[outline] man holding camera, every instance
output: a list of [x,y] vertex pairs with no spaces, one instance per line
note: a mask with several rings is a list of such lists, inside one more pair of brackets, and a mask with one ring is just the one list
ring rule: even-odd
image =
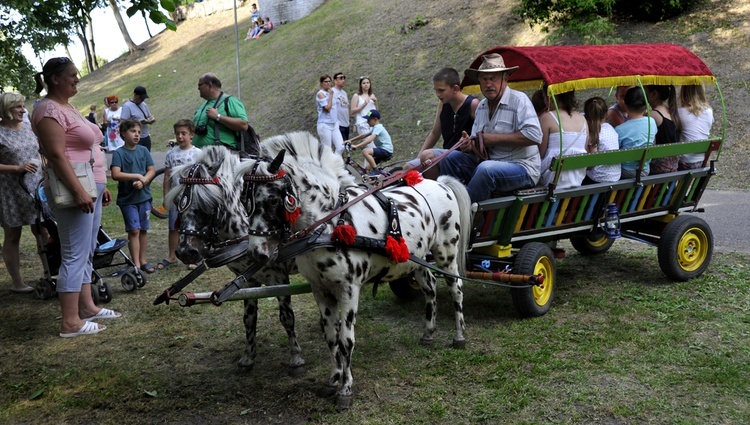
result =
[[237,134],[248,129],[248,120],[245,108],[240,100],[223,92],[221,88],[221,83],[214,73],[206,73],[199,78],[198,87],[201,98],[205,99],[205,103],[197,110],[193,120],[196,127],[192,145],[200,148],[212,145],[223,145],[233,150],[237,151]]

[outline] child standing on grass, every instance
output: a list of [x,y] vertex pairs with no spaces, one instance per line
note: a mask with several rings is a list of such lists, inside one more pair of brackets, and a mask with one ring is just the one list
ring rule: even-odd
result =
[[[177,176],[172,177],[172,171],[175,167],[195,163],[201,151],[199,148],[193,146],[192,142],[195,132],[195,127],[192,120],[180,119],[174,125],[174,132],[176,141],[178,145],[170,150],[166,156],[164,166],[165,165],[163,190],[165,195],[168,193],[172,185],[177,183]],[[163,204],[165,210],[168,206],[169,214],[168,256],[156,266],[160,271],[177,262],[175,252],[179,239],[179,232],[175,225],[178,214],[176,206]],[[192,270],[196,268],[196,264],[189,264],[188,269]]]
[[370,128],[370,133],[362,134],[344,142],[349,143],[362,139],[365,141],[356,145],[352,145],[353,149],[368,145],[369,143],[374,142],[375,148],[368,147],[363,150],[363,155],[367,163],[365,170],[371,172],[377,169],[377,163],[389,160],[393,155],[393,145],[389,133],[380,122],[381,114],[376,110],[372,108],[365,117]]
[[141,131],[141,125],[136,119],[129,119],[120,122],[120,135],[125,144],[114,152],[111,167],[111,177],[118,182],[118,191],[117,204],[122,211],[129,242],[129,251],[135,266],[147,273],[152,273],[156,270],[147,262],[147,245],[150,215],[152,200],[149,183],[155,176],[154,163],[149,151],[144,147],[138,145]]

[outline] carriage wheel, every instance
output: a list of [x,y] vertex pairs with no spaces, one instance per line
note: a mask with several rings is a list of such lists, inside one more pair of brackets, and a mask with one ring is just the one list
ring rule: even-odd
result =
[[422,294],[421,288],[418,282],[414,278],[412,275],[388,282],[392,291],[398,298],[406,301],[410,301],[416,298]]
[[130,292],[135,291],[137,283],[135,275],[131,272],[128,272],[121,276],[121,282],[122,286],[125,291]]
[[658,248],[658,258],[661,269],[669,278],[675,281],[685,281],[700,276],[707,268],[712,257],[713,247],[713,235],[711,229],[703,219],[690,215],[681,215],[669,222],[664,228]]
[[552,250],[547,245],[537,242],[525,244],[516,256],[513,269],[514,274],[541,275],[545,278],[543,284],[527,288],[510,289],[515,308],[522,317],[537,317],[546,314],[553,302],[556,283],[556,264]]
[[607,238],[605,233],[602,231],[593,231],[586,235],[572,238],[570,240],[572,245],[580,254],[585,256],[602,254],[607,252],[616,241],[613,239]]

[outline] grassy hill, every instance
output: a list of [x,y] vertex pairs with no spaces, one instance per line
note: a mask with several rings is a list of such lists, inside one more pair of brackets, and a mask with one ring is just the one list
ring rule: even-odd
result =
[[[314,131],[316,116],[313,100],[320,75],[344,72],[349,78],[345,88],[350,96],[356,91],[357,76],[370,75],[383,115],[383,121],[396,142],[396,158],[403,159],[413,156],[431,128],[436,104],[430,78],[440,67],[451,66],[463,71],[478,53],[495,45],[534,45],[544,43],[544,35],[530,28],[511,12],[518,2],[483,0],[472,2],[453,0],[423,2],[387,0],[376,2],[361,0],[329,0],[307,18],[278,27],[275,31],[257,40],[240,42],[241,94],[252,124],[262,136],[297,130]],[[149,106],[159,121],[152,128],[155,149],[160,150],[171,136],[173,122],[180,118],[191,118],[201,100],[196,87],[198,78],[203,72],[216,72],[228,92],[237,93],[233,12],[223,12],[206,18],[182,23],[176,32],[166,31],[144,44],[145,50],[122,57],[83,79],[73,103],[84,112],[92,102],[101,107],[103,97],[114,93],[121,98],[130,97],[136,84],[146,86],[150,95]],[[749,100],[746,65],[743,58],[748,58],[750,1],[704,0],[691,13],[667,22],[655,24],[623,24],[620,35],[623,42],[672,42],[684,45],[698,54],[716,74],[720,82],[729,112],[727,143],[722,162],[727,170],[747,170],[750,166],[748,126],[750,119],[746,106]],[[750,187],[750,176],[722,173],[715,181],[718,186]],[[249,27],[249,6],[239,8],[241,41]],[[427,23],[404,33],[404,25],[417,19]],[[712,92],[714,108],[720,111],[718,97]]]

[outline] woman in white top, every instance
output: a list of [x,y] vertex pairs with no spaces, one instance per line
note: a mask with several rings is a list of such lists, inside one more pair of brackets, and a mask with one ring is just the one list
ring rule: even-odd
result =
[[344,151],[343,139],[337,124],[337,117],[334,108],[332,86],[332,78],[328,75],[320,76],[320,89],[316,95],[316,105],[318,114],[317,127],[317,131],[320,142],[325,146],[330,146],[338,156]]
[[[680,138],[681,142],[704,140],[708,139],[710,131],[714,121],[713,112],[707,101],[705,91],[703,85],[692,85],[688,86],[682,86],[680,92],[678,114],[681,121],[682,127]],[[678,170],[694,169],[702,166],[705,154],[684,154],[679,157],[678,166]]]
[[365,117],[372,109],[378,110],[377,99],[373,93],[370,77],[364,76],[359,78],[359,87],[357,93],[353,95],[350,105],[351,105],[351,114],[355,116],[355,127],[356,125],[358,135],[366,134],[370,133],[370,128]]
[[119,100],[117,96],[109,96],[107,99],[108,106],[104,113],[104,123],[107,129],[105,135],[107,152],[110,153],[116,150],[124,145],[124,142],[119,133],[119,123],[122,109],[119,105]]
[[[588,130],[588,135],[586,147],[588,153],[611,151],[619,149],[619,140],[618,135],[613,126],[605,121],[608,109],[606,103],[602,97],[591,97],[584,104],[584,112]],[[602,165],[591,167],[586,170],[586,177],[583,184],[588,184],[619,181],[621,174],[621,167],[619,163],[614,164]]]
[[[541,165],[542,174],[540,178],[539,185],[545,186],[554,181],[556,172],[550,169],[553,158],[563,155],[586,154],[587,126],[584,117],[577,110],[578,105],[576,100],[574,90],[554,96],[557,102],[550,101],[550,111],[539,117],[543,135],[539,149],[542,160]],[[559,177],[556,187],[558,190],[580,186],[585,176],[585,168],[565,171]],[[558,111],[552,110],[556,103]],[[560,123],[556,120],[559,111]],[[562,126],[562,134],[559,133]]]

